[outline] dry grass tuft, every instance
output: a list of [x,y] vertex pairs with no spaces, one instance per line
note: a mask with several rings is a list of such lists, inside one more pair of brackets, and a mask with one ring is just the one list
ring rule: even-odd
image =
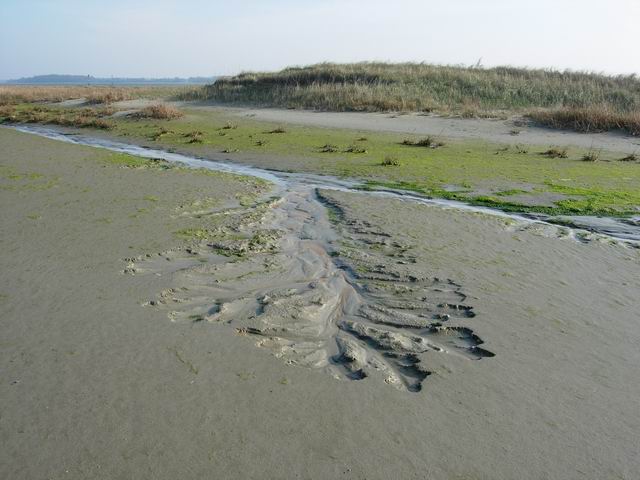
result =
[[180,110],[170,105],[164,104],[158,104],[150,105],[137,112],[131,115],[135,118],[142,118],[165,119],[165,120],[172,119],[181,118],[184,114]]
[[319,152],[324,153],[333,153],[340,152],[344,153],[361,154],[367,153],[366,149],[357,145],[351,145],[342,150],[338,146],[330,144],[326,144],[319,148]]
[[444,142],[436,140],[434,137],[429,136],[424,138],[416,140],[406,139],[401,142],[402,145],[418,147],[433,148],[438,148],[444,146]]
[[571,107],[549,110],[538,110],[530,113],[529,116],[535,121],[545,126],[553,128],[568,129],[583,132],[601,132],[613,130],[622,130],[627,132],[632,135],[640,135],[640,108],[633,111],[625,112],[615,111],[606,105],[583,108],[575,108]]
[[286,133],[286,130],[282,127],[278,127],[270,131],[265,132],[265,133],[270,134],[282,134]]
[[160,127],[158,131],[152,134],[151,134],[150,138],[154,141],[157,141],[164,137],[164,136],[175,133],[174,131],[167,129],[163,127]]
[[339,151],[339,148],[335,145],[330,144],[326,144],[321,147],[320,147],[319,151],[322,153],[334,153]]
[[15,108],[13,106],[9,105],[2,105],[4,106],[0,106],[0,118],[9,118],[13,116],[15,112]]
[[382,166],[400,166],[400,162],[396,157],[390,156],[386,156],[381,163]]
[[121,88],[107,88],[103,89],[94,89],[88,92],[85,96],[86,103],[91,104],[109,104],[121,101],[130,100],[134,98],[131,91]]
[[627,162],[633,162],[638,161],[639,158],[637,154],[636,153],[632,153],[620,159],[620,161]]
[[360,147],[356,145],[351,145],[344,150],[344,153],[363,154],[367,153],[367,149]]
[[599,160],[600,158],[601,150],[596,150],[592,148],[587,152],[587,153],[582,156],[582,161],[589,162],[595,162]]
[[187,139],[187,143],[194,144],[199,143],[203,143],[204,141],[204,132],[196,130],[183,134],[183,136]]
[[551,147],[546,151],[541,153],[541,154],[550,158],[568,158],[568,148],[566,147]]

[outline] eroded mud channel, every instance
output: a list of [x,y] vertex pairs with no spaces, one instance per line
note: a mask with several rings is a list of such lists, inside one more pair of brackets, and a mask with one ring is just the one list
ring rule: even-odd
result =
[[[139,275],[142,282],[145,275],[170,276],[171,286],[143,304],[147,308],[163,309],[173,322],[209,323],[231,334],[242,335],[288,364],[321,370],[339,379],[360,380],[372,377],[406,391],[418,392],[431,373],[427,355],[449,355],[472,361],[494,356],[474,330],[474,324],[483,320],[476,316],[462,286],[454,279],[429,276],[417,263],[413,245],[395,233],[351,215],[340,190],[360,195],[387,195],[418,202],[427,201],[390,192],[357,192],[351,182],[311,175],[274,173],[250,167],[215,162],[87,137],[67,136],[52,130],[31,131],[52,138],[200,167],[255,176],[271,181],[276,186],[269,195],[249,204],[226,207],[202,204],[186,205],[176,211],[176,215],[187,215],[198,219],[203,228],[185,233],[188,245],[163,252],[148,252],[126,259],[125,274]],[[576,238],[575,230],[503,214],[522,228],[538,228],[542,233],[561,237]]]
[[192,247],[130,259],[125,272],[135,274],[174,274],[175,287],[161,293],[146,305],[165,309],[173,321],[219,323],[229,326],[235,334],[250,336],[256,345],[271,352],[288,364],[320,369],[338,378],[360,380],[373,376],[401,389],[417,392],[431,372],[420,356],[429,351],[476,360],[494,355],[480,346],[483,342],[470,327],[475,315],[460,285],[451,279],[423,276],[413,268],[412,246],[399,243],[388,233],[371,224],[349,217],[331,193],[308,186],[288,188],[282,197],[265,201],[252,208],[196,213],[225,219]]

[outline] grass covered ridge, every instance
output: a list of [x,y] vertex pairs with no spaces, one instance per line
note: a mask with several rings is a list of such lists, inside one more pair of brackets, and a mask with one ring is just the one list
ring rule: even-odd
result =
[[[473,68],[410,63],[397,64],[364,62],[351,64],[326,63],[302,67],[294,67],[271,73],[243,73],[188,92],[184,98],[289,108],[301,108],[337,111],[415,111],[459,114],[467,117],[493,115],[500,111],[525,113],[532,111],[538,113],[532,117],[549,126],[591,131],[623,128],[634,134],[640,133],[640,80],[634,76],[612,76],[590,73],[506,67],[486,68]],[[568,117],[573,116],[582,120],[571,121]],[[544,109],[546,116],[539,114],[538,109]]]

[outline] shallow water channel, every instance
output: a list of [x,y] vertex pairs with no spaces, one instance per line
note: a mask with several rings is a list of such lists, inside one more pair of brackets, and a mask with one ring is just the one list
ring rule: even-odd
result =
[[344,179],[322,175],[273,171],[233,162],[217,161],[156,149],[78,134],[70,134],[48,127],[32,125],[15,125],[10,127],[22,132],[34,134],[65,142],[102,148],[141,157],[160,159],[193,167],[257,177],[274,183],[279,193],[301,186],[315,188],[356,192],[363,195],[383,196],[420,203],[483,213],[511,218],[517,221],[559,225],[567,227],[573,236],[581,231],[597,233],[619,240],[640,245],[640,216],[629,218],[595,217],[589,216],[550,216],[542,214],[521,214],[504,212],[498,209],[474,206],[458,201],[427,198],[411,192],[380,188],[366,191],[358,188],[362,183],[356,180]]

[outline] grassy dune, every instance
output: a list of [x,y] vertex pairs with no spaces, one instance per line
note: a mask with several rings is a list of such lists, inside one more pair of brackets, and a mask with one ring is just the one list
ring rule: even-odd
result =
[[530,113],[534,119],[551,127],[571,128],[583,131],[597,131],[621,128],[633,134],[640,134],[640,80],[634,76],[609,76],[592,73],[501,67],[487,69],[407,63],[400,64],[372,63],[338,64],[325,63],[304,67],[294,67],[271,73],[243,73],[188,92],[183,98],[290,108],[305,108],[335,111],[406,111],[435,112],[468,116],[494,116],[506,112]]

